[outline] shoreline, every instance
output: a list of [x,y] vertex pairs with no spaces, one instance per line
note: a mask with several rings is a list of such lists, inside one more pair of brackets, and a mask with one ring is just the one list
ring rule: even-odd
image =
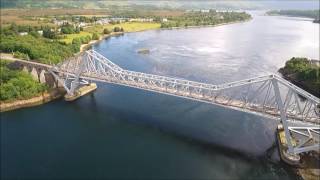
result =
[[254,18],[249,18],[249,19],[241,21],[236,21],[224,23],[212,25],[207,25],[191,26],[183,26],[177,27],[165,28],[161,28],[158,30],[169,30],[182,29],[197,28],[204,28],[213,27],[217,27],[221,26],[234,24],[247,22],[253,19]]
[[44,104],[49,102],[53,100],[61,98],[65,93],[65,92],[64,88],[60,87],[58,88],[54,88],[42,93],[37,96],[28,99],[20,100],[15,100],[11,102],[0,102],[0,112],[3,112],[10,111],[22,108],[32,107]]
[[88,42],[90,43],[85,44],[81,44],[80,49],[81,50],[77,53],[76,54],[76,55],[79,54],[88,49],[93,45],[98,43],[99,42],[100,42],[105,39],[109,37],[120,35],[122,35],[128,32],[111,32],[113,33],[102,35],[101,38],[100,36],[98,40],[92,40]]
[[312,89],[306,82],[298,81],[295,76],[294,74],[288,74],[284,72],[282,68],[281,67],[278,71],[282,76],[282,77],[290,82],[295,85],[299,87],[309,93],[319,98],[320,97],[320,93],[316,90]]
[[132,33],[148,31],[153,30],[170,30],[181,29],[198,28],[218,27],[221,26],[234,24],[247,22],[253,19],[252,16],[251,18],[241,21],[236,21],[225,23],[217,24],[213,25],[209,25],[191,26],[186,26],[166,28],[158,28],[141,30],[126,32],[113,32],[109,34],[102,35],[99,39],[100,40],[92,40],[88,42],[90,43],[84,44],[83,43],[80,47],[80,50],[76,55],[81,53],[86,50],[90,48],[95,44],[102,41],[103,40],[110,37],[121,35],[128,33]]
[[[31,107],[41,105],[62,97],[63,96],[65,95],[65,91],[63,88],[59,87],[60,88],[55,88],[48,91],[49,92],[44,92],[39,95],[38,96],[23,100],[15,100],[11,102],[0,102],[0,112],[10,111],[22,108]],[[224,23],[213,25],[189,26],[185,27],[183,26],[181,27],[163,28],[148,29],[135,31],[125,32],[114,32],[100,36],[98,40],[94,40],[88,41],[90,42],[86,44],[82,44],[81,43],[79,52],[75,53],[74,56],[76,56],[82,53],[86,50],[92,47],[93,45],[98,43],[105,39],[110,37],[122,35],[126,33],[131,33],[147,31],[152,30],[166,30],[179,29],[198,28],[215,27],[232,24],[246,22],[251,20],[253,18],[249,18],[249,19],[242,21],[237,21],[226,23]]]

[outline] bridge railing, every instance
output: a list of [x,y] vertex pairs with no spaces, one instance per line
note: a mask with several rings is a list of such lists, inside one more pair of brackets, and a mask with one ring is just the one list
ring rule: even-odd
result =
[[[263,76],[217,85],[210,84],[163,76],[125,70],[115,64],[108,59],[93,50],[89,50],[80,56],[66,61],[56,66],[52,70],[56,77],[63,81],[64,86],[70,94],[74,93],[76,87],[82,85],[84,79],[117,84],[181,97],[218,105],[242,111],[253,113],[271,118],[279,119],[283,122],[286,133],[287,141],[291,142],[290,138],[290,131],[294,132],[288,128],[287,120],[311,124],[317,126],[320,124],[319,109],[320,100],[312,95],[278,76],[274,75]],[[308,150],[309,146],[305,150],[297,146],[295,150],[290,142],[289,145],[289,152],[300,152]]]
[[[81,68],[81,62],[84,61],[81,74],[82,79],[89,78],[96,80],[101,80],[113,83],[125,85],[147,90],[150,90],[173,95],[222,105],[237,108],[244,110],[254,111],[276,117],[280,117],[280,112],[278,109],[278,103],[276,98],[272,81],[274,80],[278,83],[286,114],[289,119],[301,121],[306,121],[312,123],[320,124],[319,116],[316,110],[319,103],[319,99],[290,83],[276,75],[271,75],[263,76],[217,85],[210,84],[169,77],[150,74],[126,70],[119,67],[109,60],[93,50],[89,50],[83,55],[72,60],[67,61],[57,67],[58,72],[68,74],[69,78],[73,80],[73,78]],[[71,82],[67,80],[69,87]]]

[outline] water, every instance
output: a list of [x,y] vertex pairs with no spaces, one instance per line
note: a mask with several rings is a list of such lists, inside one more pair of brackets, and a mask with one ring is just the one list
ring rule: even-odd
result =
[[[71,103],[60,100],[41,106],[8,112],[1,114],[1,178],[48,178],[128,178],[209,179],[295,179],[294,175],[284,164],[280,163],[275,144],[274,132],[277,122],[253,115],[193,101],[120,86],[98,83],[97,92]],[[107,39],[93,48],[122,67],[133,70],[179,77],[213,83],[235,80],[275,72],[292,56],[303,56],[318,58],[319,38],[319,26],[308,19],[259,16],[260,12],[254,12],[254,19],[250,22],[210,28],[152,31],[133,33]],[[137,49],[145,47],[151,49],[151,53],[147,55],[137,54]]]

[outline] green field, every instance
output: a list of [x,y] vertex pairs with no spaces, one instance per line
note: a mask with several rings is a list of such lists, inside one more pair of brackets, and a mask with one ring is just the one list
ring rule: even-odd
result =
[[89,35],[92,37],[92,34],[88,32],[81,31],[80,33],[76,34],[69,34],[65,35],[66,37],[66,38],[59,40],[68,44],[72,43],[72,41],[74,38],[78,38],[85,37]]
[[101,34],[103,31],[103,29],[108,28],[110,31],[113,30],[114,27],[121,27],[123,28],[125,32],[133,32],[147,30],[152,29],[156,29],[160,28],[161,24],[159,23],[152,23],[134,22],[127,22],[119,24],[111,25],[113,24],[103,25],[99,25],[92,27],[85,28],[84,31],[92,33],[97,33]]
[[85,28],[83,32],[82,30],[79,34],[66,34],[65,36],[66,38],[59,40],[68,44],[72,43],[72,41],[74,38],[78,38],[85,37],[89,35],[92,37],[92,35],[93,33],[102,34],[104,29],[106,28],[112,31],[114,27],[121,27],[123,28],[125,32],[134,32],[152,29],[157,29],[161,27],[160,23],[151,23],[133,22],[128,22],[119,24],[111,25],[113,24],[103,25],[98,25]]
[[151,23],[133,22],[128,22],[119,24],[111,25],[113,24],[103,25],[98,25],[85,28],[84,30],[77,34],[67,34],[63,36],[67,37],[59,40],[68,44],[72,43],[72,41],[74,38],[78,38],[85,37],[89,35],[92,37],[92,35],[93,33],[102,34],[104,29],[106,28],[112,31],[114,27],[121,27],[123,28],[125,32],[134,32],[152,29],[157,29],[161,27],[160,23]]

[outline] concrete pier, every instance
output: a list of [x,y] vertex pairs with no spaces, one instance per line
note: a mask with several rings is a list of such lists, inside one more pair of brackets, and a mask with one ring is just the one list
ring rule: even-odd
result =
[[85,85],[81,87],[75,91],[74,95],[71,95],[67,94],[64,96],[66,101],[73,101],[79,98],[80,97],[85,95],[97,89],[97,85],[95,83],[91,83],[87,85]]
[[[288,145],[287,140],[286,140],[284,131],[283,126],[282,124],[279,124],[277,128],[277,136],[279,151],[281,159],[288,164],[294,166],[300,166],[301,162],[300,161],[300,155],[296,154],[294,154],[288,153]],[[296,140],[292,138],[289,139],[291,139],[291,143],[295,146],[296,144]]]

